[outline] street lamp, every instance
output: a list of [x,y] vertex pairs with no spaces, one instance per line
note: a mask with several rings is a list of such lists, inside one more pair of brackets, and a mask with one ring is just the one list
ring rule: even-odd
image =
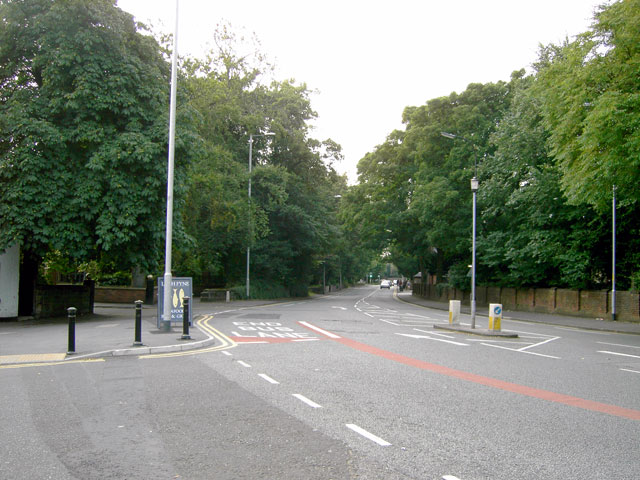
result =
[[252,161],[252,151],[253,139],[254,137],[271,136],[275,136],[275,133],[269,132],[262,134],[249,134],[249,160],[248,165],[249,169],[248,190],[249,221],[248,226],[248,237],[246,260],[246,295],[247,299],[250,298],[250,248],[252,240],[252,232],[251,209],[251,183]]
[[164,295],[163,302],[162,323],[163,329],[167,331],[171,329],[171,291],[172,275],[171,271],[172,259],[172,236],[174,173],[175,129],[176,105],[177,75],[178,26],[178,21],[179,1],[176,0],[175,30],[173,44],[170,99],[169,140],[168,152],[167,193],[166,226],[165,249]]
[[474,177],[471,179],[470,184],[473,198],[472,217],[472,269],[471,292],[470,307],[471,305],[471,328],[475,330],[476,310],[476,228],[476,205],[477,191],[479,187],[479,182],[477,178],[477,149],[474,143],[461,136],[446,132],[441,132],[441,135],[450,139],[460,139],[473,146],[474,152]]
[[616,185],[613,185],[612,188],[612,288],[611,305],[612,321],[616,321],[616,285],[615,281],[616,271]]

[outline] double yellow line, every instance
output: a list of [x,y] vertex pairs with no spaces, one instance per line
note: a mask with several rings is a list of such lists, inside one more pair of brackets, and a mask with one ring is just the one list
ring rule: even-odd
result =
[[237,343],[210,325],[209,322],[214,319],[214,315],[206,315],[196,321],[196,325],[204,332],[212,337],[217,341],[215,346],[199,349],[186,351],[173,352],[160,354],[151,354],[138,356],[139,359],[161,358],[194,355],[230,349],[236,347]]

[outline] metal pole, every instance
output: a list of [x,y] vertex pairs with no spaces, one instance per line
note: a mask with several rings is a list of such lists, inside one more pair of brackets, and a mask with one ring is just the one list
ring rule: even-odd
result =
[[472,270],[471,315],[471,328],[475,330],[476,320],[476,218],[477,184],[477,149],[475,144],[472,144],[474,151],[474,177],[472,181],[473,191],[473,201],[472,242]]
[[248,300],[250,297],[250,247],[252,239],[251,204],[251,184],[252,162],[252,152],[253,136],[254,135],[250,134],[249,145],[249,169],[248,192],[248,205],[249,209],[248,214],[249,221],[248,226],[248,237],[246,261],[246,296]]
[[477,173],[477,146],[469,140],[461,136],[446,132],[441,132],[441,135],[450,139],[460,139],[471,145],[474,151],[474,176],[471,181],[473,195],[472,232],[472,265],[471,296],[470,302],[471,310],[471,328],[475,330],[476,304],[476,294],[475,290],[476,278],[476,194],[478,186]]
[[471,328],[475,330],[476,316],[476,255],[476,197],[477,193],[476,190],[473,190],[473,210],[472,233],[472,267],[471,302]]
[[612,190],[612,290],[611,303],[612,321],[616,321],[616,285],[615,281],[616,273],[616,185],[613,185]]
[[190,299],[187,295],[183,299],[183,333],[181,337],[182,340],[187,340],[191,339],[189,332],[189,317],[190,319],[189,310],[189,303]]
[[165,252],[164,293],[163,312],[162,316],[163,330],[170,330],[171,326],[171,292],[172,276],[171,272],[172,260],[172,230],[173,208],[174,170],[175,134],[176,101],[177,79],[178,24],[179,0],[176,0],[175,30],[174,32],[172,62],[170,103],[170,117],[169,136],[168,159],[167,200],[166,223]]
[[142,311],[142,307],[143,301],[137,300],[135,303],[135,334],[133,346],[142,346],[143,344],[141,340],[141,331]]
[[76,354],[75,347],[75,331],[76,315],[77,309],[74,307],[70,307],[67,309],[68,313],[68,348],[67,355]]
[[326,294],[326,264],[323,260],[323,294]]

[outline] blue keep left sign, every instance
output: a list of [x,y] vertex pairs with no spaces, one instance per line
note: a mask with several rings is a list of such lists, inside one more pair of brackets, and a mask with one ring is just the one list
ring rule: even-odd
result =
[[494,309],[494,314],[496,315],[500,315],[502,311],[501,307],[500,306],[496,306]]

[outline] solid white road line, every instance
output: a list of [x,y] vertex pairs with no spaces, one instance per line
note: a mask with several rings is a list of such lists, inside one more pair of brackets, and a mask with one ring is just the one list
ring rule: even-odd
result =
[[514,349],[498,345],[485,343],[481,343],[481,345],[512,351],[517,353],[521,353],[539,356],[549,358],[556,359],[560,359],[560,357],[559,357],[548,355],[537,353],[536,352],[524,351],[520,349]]
[[304,326],[324,335],[330,338],[337,339],[341,338],[341,337],[330,332],[324,330],[318,327],[308,323],[309,322],[300,321],[298,323]]
[[640,374],[640,371],[639,371],[628,369],[621,368],[620,370],[628,372]]
[[598,351],[598,353],[600,353],[614,355],[627,357],[636,358],[640,359],[640,356],[622,353],[607,351]]
[[251,368],[251,365],[241,360],[238,360],[238,363],[244,367],[249,368]]
[[390,446],[390,443],[375,435],[369,432],[354,424],[346,424],[347,428],[348,428],[370,440],[376,443],[381,446]]
[[640,346],[629,345],[613,343],[603,342],[597,342],[595,343],[606,345],[617,346],[621,347],[630,348],[640,349]]
[[292,394],[292,396],[303,402],[309,406],[313,408],[322,408],[322,406],[316,403],[304,396],[300,394]]
[[518,349],[518,351],[524,351],[530,348],[542,345],[549,342],[559,339],[561,337],[553,337],[538,343],[529,345],[525,347]]
[[278,384],[280,383],[267,375],[263,373],[257,375],[262,378],[272,384]]
[[469,344],[447,340],[439,338],[435,338],[425,335],[408,334],[400,333],[396,333],[396,335],[419,339],[427,339],[446,343],[461,346],[469,346]]

